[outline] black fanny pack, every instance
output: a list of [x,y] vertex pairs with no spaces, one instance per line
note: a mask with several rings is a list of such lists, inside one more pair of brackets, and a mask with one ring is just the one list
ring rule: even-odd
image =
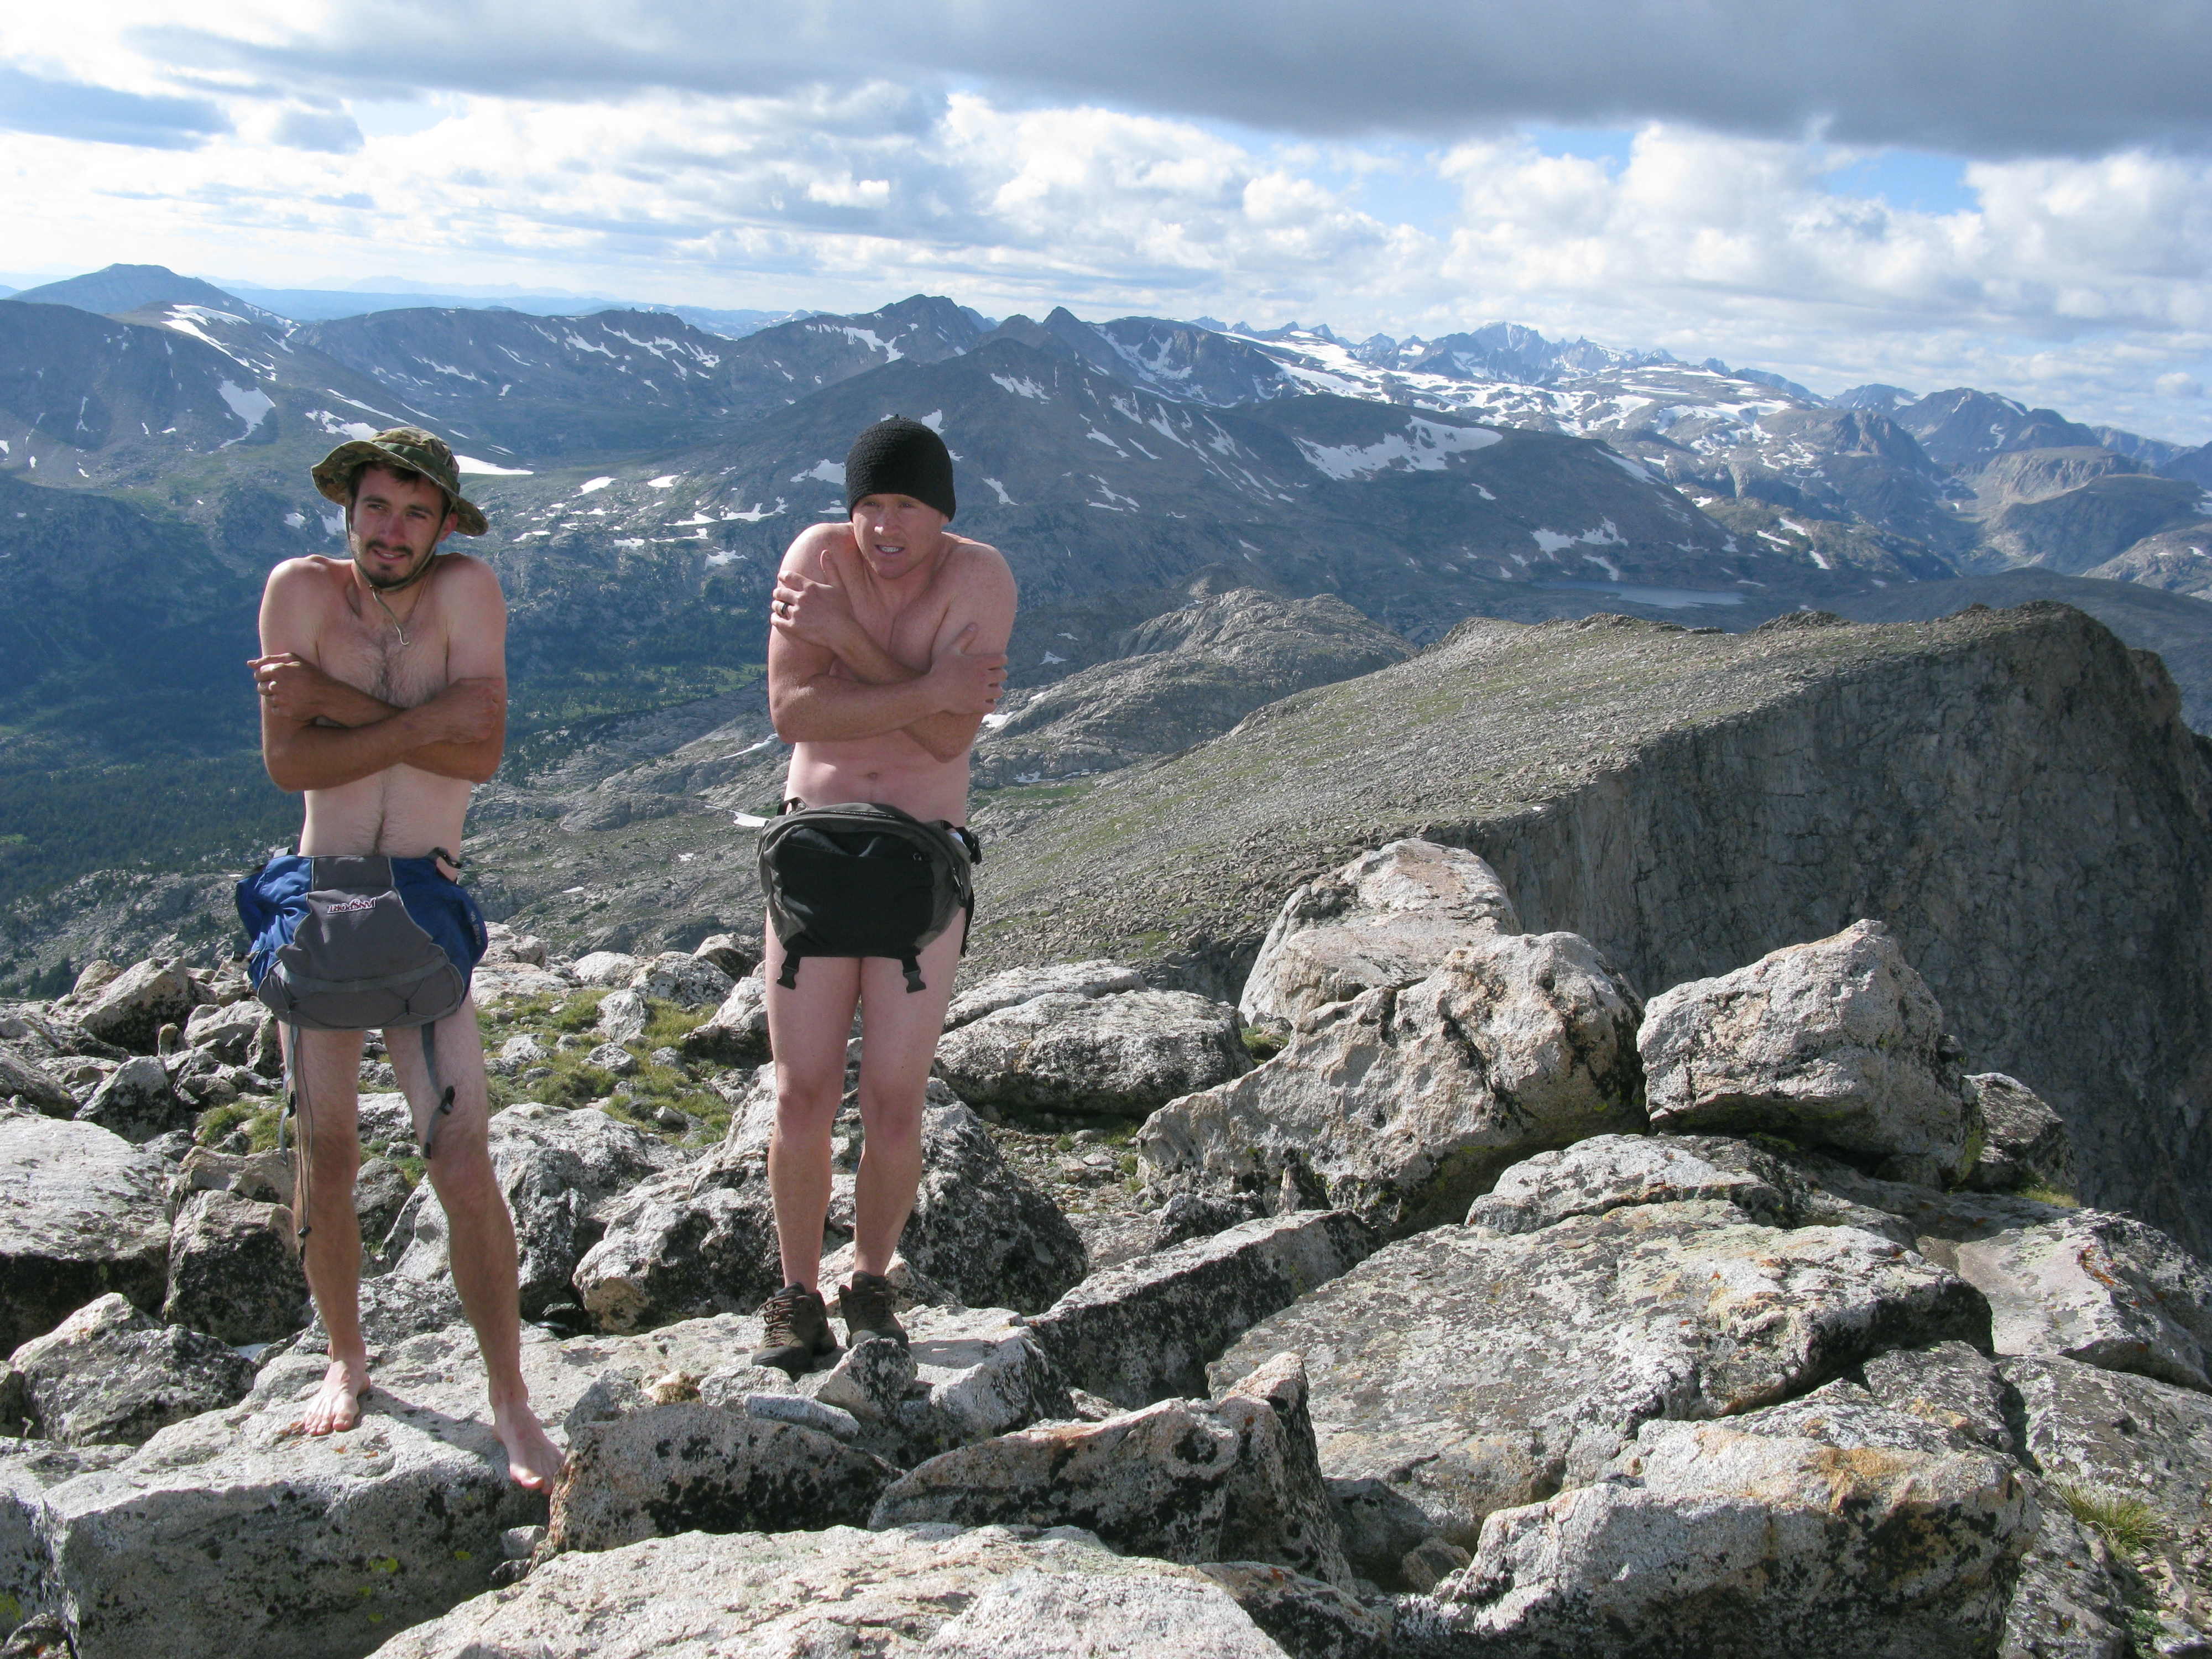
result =
[[946,931],[957,914],[963,917],[963,954],[974,905],[972,865],[981,861],[980,846],[967,829],[943,821],[923,822],[893,806],[860,803],[804,809],[787,800],[782,815],[761,834],[758,855],[761,882],[771,921],[785,956],[778,984],[793,989],[802,957],[888,957],[901,962],[908,993],[926,989],[918,963],[921,952]]

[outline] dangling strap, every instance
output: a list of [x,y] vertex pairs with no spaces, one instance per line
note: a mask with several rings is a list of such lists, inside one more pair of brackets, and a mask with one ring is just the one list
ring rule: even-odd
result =
[[902,966],[904,973],[906,991],[909,994],[923,991],[927,986],[921,976],[917,952],[910,951],[902,959]]
[[420,1133],[422,1154],[426,1162],[431,1158],[439,1118],[452,1113],[456,1091],[450,1085],[441,1086],[436,1058],[436,1020],[425,1022],[418,1028],[424,1064],[435,1104]]
[[295,1022],[288,1022],[284,1029],[289,1039],[286,1045],[287,1099],[285,1111],[279,1120],[278,1151],[281,1156],[284,1149],[284,1126],[286,1116],[297,1116],[299,1147],[295,1158],[295,1243],[303,1255],[309,1231],[307,1202],[310,1193],[313,1133],[312,1117],[301,1052],[302,1030]]

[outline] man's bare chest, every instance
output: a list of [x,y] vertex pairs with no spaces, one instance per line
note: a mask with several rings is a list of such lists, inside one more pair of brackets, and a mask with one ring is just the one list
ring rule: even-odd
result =
[[372,608],[369,618],[357,617],[342,603],[325,616],[317,638],[318,665],[331,677],[397,708],[414,708],[434,698],[447,685],[447,653],[443,631],[427,605],[422,606],[398,629]]

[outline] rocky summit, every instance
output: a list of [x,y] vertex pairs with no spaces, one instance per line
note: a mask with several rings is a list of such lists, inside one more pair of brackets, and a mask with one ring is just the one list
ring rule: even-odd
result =
[[[325,1364],[292,1246],[268,1019],[236,977],[157,959],[89,970],[64,998],[4,1008],[7,1364],[1,1367],[0,1579],[10,1652],[81,1659],[796,1654],[1292,1656],[1292,1659],[1608,1659],[2191,1655],[2212,1645],[2212,1268],[2174,1229],[2076,1192],[2126,1103],[2065,1097],[2036,1070],[1990,1071],[1969,1037],[1993,1022],[1940,986],[1901,929],[1869,915],[1641,994],[1608,947],[1555,925],[1558,890],[1460,844],[1400,834],[1294,882],[1229,995],[1161,987],[1156,967],[1100,955],[974,975],[955,999],[924,1124],[922,1191],[889,1277],[908,1342],[863,1339],[795,1377],[750,1363],[778,1273],[764,1161],[775,1104],[755,948],[720,934],[690,952],[561,954],[502,924],[479,978],[495,1096],[493,1164],[521,1245],[525,1376],[568,1464],[550,1497],[510,1486],[445,1259],[447,1231],[376,1043],[363,1058],[363,1310],[375,1388],[355,1430],[316,1439],[296,1427]],[[851,1270],[852,1178],[866,1131],[849,1098],[835,1129],[824,1280]],[[183,1127],[95,1111],[133,1067]],[[1622,813],[1641,785],[1616,775],[1590,787]]]
[[[1856,626],[1808,614],[1734,635],[1608,617],[1532,626],[1474,621],[1408,662],[1269,704],[1209,744],[1020,804],[1003,795],[975,816],[988,847],[973,954],[988,968],[1044,957],[1127,958],[1155,982],[1239,1000],[1291,895],[1358,854],[1410,836],[1474,853],[1494,867],[1522,928],[1587,939],[1636,998],[1736,972],[1778,948],[1833,935],[1860,919],[1881,923],[1950,1022],[1911,1037],[1926,1062],[2024,1079],[2069,1126],[2084,1198],[2142,1214],[2200,1251],[2212,1250],[2212,1123],[2202,1109],[2212,1019],[2212,769],[2162,668],[2077,611],[2035,604],[1905,626]],[[1308,993],[1261,989],[1244,1006],[1287,1019]],[[1736,1132],[1758,1127],[1747,1105],[1729,1119]]]

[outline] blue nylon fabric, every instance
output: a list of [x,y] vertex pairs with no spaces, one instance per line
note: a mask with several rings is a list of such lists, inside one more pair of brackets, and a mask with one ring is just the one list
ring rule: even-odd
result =
[[[467,980],[489,947],[484,920],[471,893],[443,875],[434,857],[391,859],[393,887],[411,919],[436,943]],[[312,887],[313,858],[296,854],[273,858],[258,872],[238,883],[235,900],[250,945],[248,976],[258,988],[271,967],[277,950],[289,942],[307,910],[306,896]]]

